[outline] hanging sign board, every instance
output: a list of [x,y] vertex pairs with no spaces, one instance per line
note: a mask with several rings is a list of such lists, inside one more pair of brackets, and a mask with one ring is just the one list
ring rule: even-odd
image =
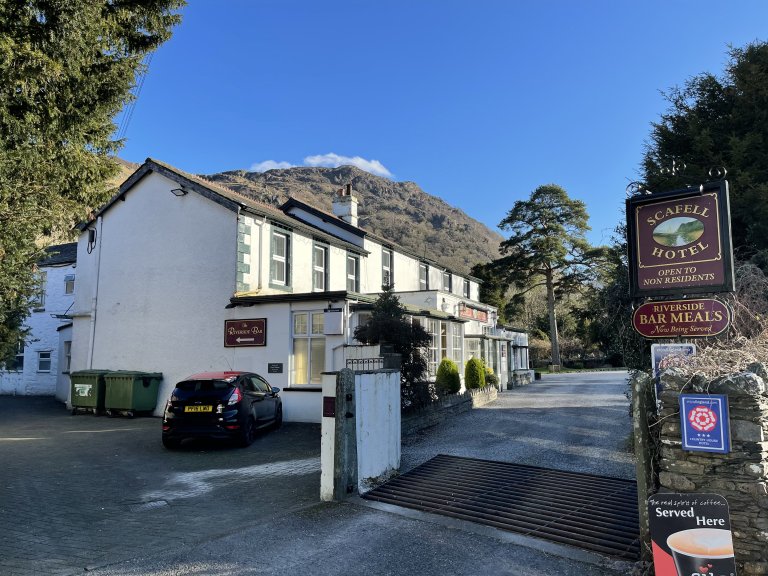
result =
[[627,200],[627,223],[631,297],[636,298],[647,296],[696,294],[734,291],[728,188],[726,180],[684,190],[635,196]]
[[696,493],[659,493],[648,498],[649,523],[655,572],[656,576],[736,576],[735,560],[727,499],[718,494]]
[[702,337],[714,336],[721,333],[727,329],[730,323],[731,315],[727,306],[718,300],[710,298],[708,299],[695,299],[660,301],[647,302],[638,307],[633,314],[633,326],[638,333],[647,338]]
[[225,347],[264,346],[266,346],[266,318],[260,318],[256,319],[225,320],[225,336],[224,343]]
[[460,304],[459,309],[459,317],[473,320],[477,320],[481,322],[488,322],[488,311]]
[[726,395],[702,394],[681,394],[679,398],[683,450],[722,453],[730,453],[730,437],[728,400]]

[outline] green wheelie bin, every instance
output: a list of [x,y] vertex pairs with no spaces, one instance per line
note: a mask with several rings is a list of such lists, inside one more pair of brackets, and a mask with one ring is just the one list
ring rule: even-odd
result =
[[72,411],[73,416],[81,410],[86,411],[91,411],[97,415],[104,412],[105,404],[105,375],[109,372],[106,370],[99,370],[92,369],[88,370],[75,371],[70,374],[71,391],[70,396]]
[[106,389],[104,406],[108,416],[112,416],[118,413],[131,417],[140,412],[151,412],[156,408],[159,385],[162,378],[162,373],[152,373],[137,371],[122,370],[108,372],[105,376]]

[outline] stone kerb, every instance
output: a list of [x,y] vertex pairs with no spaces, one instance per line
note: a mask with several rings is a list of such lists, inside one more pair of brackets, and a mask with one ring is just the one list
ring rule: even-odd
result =
[[[768,386],[768,374],[763,364],[753,364],[748,367],[748,371],[709,381],[698,375],[692,379],[677,368],[668,369],[660,376],[663,389],[661,395],[660,430],[661,451],[659,465],[659,482],[662,489],[678,492],[718,493],[725,497],[729,504],[735,551],[739,573],[754,576],[768,576]],[[729,403],[731,435],[731,452],[727,454],[683,451],[679,410],[679,397],[681,393],[727,394]]]

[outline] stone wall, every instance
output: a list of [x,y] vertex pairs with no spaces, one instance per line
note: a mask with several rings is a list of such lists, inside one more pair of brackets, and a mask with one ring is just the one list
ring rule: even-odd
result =
[[527,385],[534,381],[534,370],[516,370],[512,373],[509,383],[508,381],[507,389],[513,389],[511,388]]
[[[661,379],[663,391],[660,395],[661,449],[659,465],[659,481],[661,488],[676,492],[716,493],[725,497],[729,504],[735,552],[739,574],[754,576],[768,576],[768,386],[768,374],[763,364],[752,364],[746,372],[709,381],[697,376],[692,381],[678,369],[672,368],[663,373]],[[727,394],[730,410],[731,452],[727,454],[683,451],[679,411],[679,394],[686,393]]]
[[496,399],[498,392],[495,387],[488,386],[482,390],[473,390],[448,396],[441,397],[438,401],[426,407],[411,413],[404,413],[402,417],[402,437],[438,424],[453,416],[468,411],[472,408],[480,407]]

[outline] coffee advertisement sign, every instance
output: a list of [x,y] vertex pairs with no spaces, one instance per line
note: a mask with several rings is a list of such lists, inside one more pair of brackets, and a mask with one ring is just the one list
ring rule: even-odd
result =
[[648,507],[654,565],[656,576],[737,576],[731,530],[728,504],[724,497],[718,494],[676,493],[660,493],[648,498]]
[[628,237],[632,297],[732,291],[734,285],[727,181],[722,181],[684,190],[637,196],[627,199]]

